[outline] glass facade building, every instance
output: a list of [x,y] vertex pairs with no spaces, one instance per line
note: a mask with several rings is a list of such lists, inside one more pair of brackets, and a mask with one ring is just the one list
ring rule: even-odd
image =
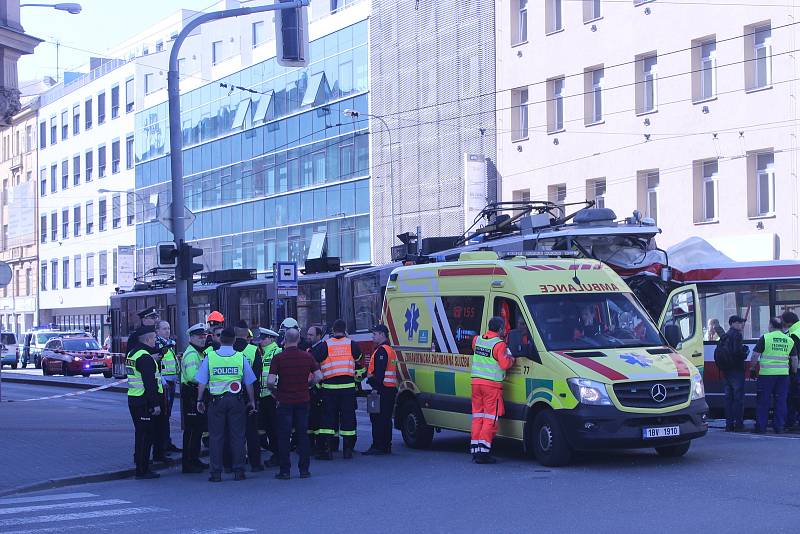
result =
[[[204,249],[203,262],[207,271],[230,268],[252,268],[269,273],[276,260],[292,260],[304,263],[313,233],[327,232],[328,256],[340,256],[343,264],[370,263],[370,206],[368,124],[364,118],[354,120],[342,114],[346,108],[368,113],[368,24],[366,20],[310,42],[310,65],[303,69],[280,67],[273,58],[181,95],[185,204],[197,217],[187,231],[187,239]],[[140,200],[137,216],[137,273],[141,274],[156,265],[156,243],[172,240],[172,235],[156,219],[159,208],[164,210],[171,200],[167,102],[136,114],[136,192]]]

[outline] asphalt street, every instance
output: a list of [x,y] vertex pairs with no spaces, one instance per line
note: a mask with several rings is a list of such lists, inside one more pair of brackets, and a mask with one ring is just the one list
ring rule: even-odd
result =
[[[555,469],[545,468],[523,456],[517,444],[501,440],[495,450],[501,462],[490,467],[472,464],[467,453],[468,436],[450,432],[437,433],[432,450],[407,450],[396,433],[391,457],[366,457],[328,462],[312,461],[312,479],[298,479],[295,467],[291,481],[275,481],[272,470],[248,475],[247,481],[234,482],[228,474],[222,484],[208,483],[206,475],[181,475],[178,469],[163,470],[161,479],[150,481],[120,480],[17,495],[0,499],[0,532],[110,532],[139,534],[143,531],[184,533],[285,532],[349,532],[365,530],[384,532],[530,532],[538,531],[619,533],[700,532],[798,532],[800,500],[797,493],[800,434],[776,435],[729,434],[713,429],[706,438],[696,441],[684,459],[662,459],[650,450],[580,455],[572,466]],[[60,447],[79,449],[91,446],[90,438],[80,433],[65,433]],[[359,450],[369,446],[369,427],[365,413],[359,414]],[[118,450],[99,450],[99,454],[129,459],[129,444]],[[4,431],[0,438],[2,451],[11,448]],[[0,414],[15,403],[2,403]],[[122,394],[96,393],[120,398]]]

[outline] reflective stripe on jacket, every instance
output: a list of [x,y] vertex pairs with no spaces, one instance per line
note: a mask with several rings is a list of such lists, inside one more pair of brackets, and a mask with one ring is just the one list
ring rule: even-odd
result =
[[789,373],[789,359],[794,345],[794,341],[789,336],[778,331],[775,331],[764,334],[764,350],[759,361],[759,376],[787,376]]
[[355,377],[355,362],[352,352],[352,341],[347,337],[343,337],[338,339],[334,338],[327,339],[327,345],[328,355],[321,365],[321,369],[324,381],[325,380],[339,376]]
[[181,364],[181,384],[192,384],[197,385],[196,376],[202,361],[203,357],[200,353],[197,348],[190,344],[184,352]]
[[236,394],[241,392],[244,375],[244,361],[245,357],[242,352],[237,352],[230,356],[220,356],[216,351],[212,350],[208,354],[209,390],[212,395],[221,395],[228,392]]
[[161,360],[161,372],[162,376],[178,376],[178,365],[176,357],[175,352],[171,347],[163,356]]
[[[141,349],[126,358],[126,368],[128,379],[128,396],[137,397],[142,397],[145,393],[145,388],[143,379],[141,374],[137,368],[136,363],[139,358],[145,356],[153,358],[147,350]],[[158,369],[158,365],[155,365],[155,378],[159,394],[163,393],[163,387],[160,373]]]
[[471,377],[489,380],[495,382],[502,382],[505,376],[505,372],[494,357],[493,352],[496,345],[503,341],[498,337],[487,339],[481,336],[476,339],[474,353],[472,358]]
[[396,366],[397,358],[396,354],[393,348],[387,344],[383,344],[374,350],[370,360],[367,374],[371,377],[374,373],[375,359],[376,354],[380,348],[384,348],[388,357],[385,371],[384,372],[383,386],[388,387],[397,387],[398,383],[397,378]]
[[260,397],[266,397],[272,395],[272,393],[267,386],[268,377],[272,360],[278,353],[282,352],[281,347],[274,341],[262,349],[262,365],[261,382]]

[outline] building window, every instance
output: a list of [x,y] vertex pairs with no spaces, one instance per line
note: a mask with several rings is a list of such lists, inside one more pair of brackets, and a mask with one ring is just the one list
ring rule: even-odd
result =
[[584,23],[592,22],[601,18],[602,17],[601,8],[601,0],[583,0],[583,19]]
[[85,172],[86,176],[85,179],[87,183],[92,181],[93,169],[93,150],[88,150],[85,154]]
[[715,97],[717,92],[716,85],[716,42],[714,38],[705,38],[692,42],[692,55],[693,61],[692,78],[693,100],[696,102],[704,101]]
[[746,86],[748,90],[762,89],[772,85],[772,50],[771,27],[770,23],[745,26],[745,68]]
[[106,285],[107,281],[107,251],[100,251],[98,257],[99,255],[99,285]]
[[80,130],[80,104],[73,106],[73,135],[79,134]]
[[182,79],[184,74],[186,73],[185,67],[186,63],[186,58],[179,58],[178,61],[178,73],[180,78]]
[[653,53],[637,56],[636,61],[637,73],[636,86],[637,84],[636,101],[636,105],[637,113],[647,113],[656,111],[657,105],[657,76],[656,72],[657,62],[657,56],[654,52]]
[[126,169],[134,169],[134,138],[132,134],[126,137]]
[[25,274],[25,293],[26,297],[31,295],[32,285],[32,270],[31,268],[27,268]]
[[33,129],[33,125],[26,125],[26,152],[30,152],[34,149]]
[[50,118],[50,145],[56,144],[57,140],[57,118],[54,116]]
[[257,21],[252,23],[252,47],[255,48],[265,43],[266,39],[265,25],[264,21]]
[[92,200],[86,203],[85,211],[86,223],[86,235],[89,235],[93,233],[94,219],[93,204]]
[[85,124],[84,129],[89,131],[92,127],[92,117],[93,113],[92,108],[92,98],[85,100],[85,107],[84,111],[85,119]]
[[695,222],[703,222],[716,221],[718,218],[718,160],[713,160],[699,161],[695,162]]
[[112,254],[112,282],[115,286],[118,282],[117,272],[118,270],[118,249],[113,247]]
[[81,255],[75,255],[73,258],[74,271],[73,276],[73,284],[75,288],[80,288],[82,284],[82,280],[81,263],[82,258]]
[[548,34],[560,31],[563,29],[562,18],[562,4],[561,0],[545,0],[546,33]]
[[78,205],[73,207],[73,234],[75,238],[81,235],[81,227],[82,223],[81,218],[81,207],[82,206]]
[[61,137],[62,141],[68,138],[69,130],[69,124],[68,111],[64,110],[61,114]]
[[40,220],[40,243],[45,244],[47,241],[47,215],[41,215]]
[[564,77],[547,80],[548,96],[547,116],[548,130],[549,133],[559,132],[564,129],[563,110],[564,89],[565,81]]
[[40,196],[44,197],[45,195],[46,197],[47,182],[46,169],[42,168],[44,169],[40,169]]
[[111,88],[111,118],[116,119],[119,115],[119,103],[120,105],[119,99],[119,87],[120,86],[116,85]]
[[587,200],[591,200],[595,201],[594,208],[605,208],[606,178],[597,178],[595,179],[587,180]]
[[106,229],[106,222],[107,216],[106,203],[106,199],[100,199],[98,203],[98,227],[100,232],[104,232]]
[[114,194],[112,197],[112,228],[116,229],[121,227],[121,198],[120,194]]
[[158,40],[155,45],[155,50],[156,52],[160,52],[163,51],[164,45],[163,40]]
[[70,226],[69,221],[69,208],[67,208],[62,210],[62,219],[61,223],[62,225],[62,240],[68,239],[69,235]]
[[121,156],[120,149],[120,141],[115,139],[112,143],[112,174],[117,174],[120,170],[120,160]]
[[57,165],[53,164],[50,169],[50,185],[51,185],[50,189],[51,193],[55,193],[57,190]]
[[638,192],[638,200],[637,204],[644,217],[648,217],[657,222],[658,218],[658,190],[660,181],[659,170],[648,170],[637,172]]
[[65,257],[66,258],[62,258],[62,288],[66,289],[69,288],[70,261],[69,258]]
[[99,126],[105,122],[105,109],[106,103],[105,92],[102,92],[97,95],[97,121]]
[[86,287],[94,287],[94,253],[90,253],[86,255]]
[[530,189],[525,189],[521,190],[516,190],[512,192],[512,201],[516,203],[525,203],[530,202]]
[[768,216],[775,213],[775,187],[774,152],[754,152],[748,154],[748,191],[750,200],[748,212],[749,216]]
[[98,178],[102,178],[105,177],[106,161],[106,149],[105,145],[100,145],[98,148]]
[[215,65],[221,61],[222,61],[222,51],[223,41],[214,41],[212,44],[212,64]]
[[62,176],[62,190],[68,189],[69,185],[69,169],[68,160],[63,160],[61,164]]
[[47,131],[47,127],[46,122],[40,122],[39,144],[39,148],[42,149],[46,148]]
[[73,158],[73,185],[77,187],[80,183],[81,174],[80,165],[80,155],[75,155]]
[[557,204],[563,204],[566,200],[566,195],[567,191],[565,182],[560,184],[554,184],[548,186],[548,201]]
[[127,226],[133,225],[135,221],[135,193],[131,191],[126,192],[126,222]]
[[134,81],[131,77],[131,79],[126,80],[125,84],[126,104],[126,113],[131,113],[134,109]]
[[154,75],[153,73],[146,73],[144,76],[144,93],[147,95],[154,91],[155,89],[153,85]]
[[512,0],[510,4],[512,12],[511,14],[512,18],[512,30],[516,32],[512,37],[512,46],[515,45],[527,42],[528,38],[528,0]]
[[47,291],[47,261],[40,261],[40,285],[41,291]]
[[57,212],[52,212],[51,215],[50,224],[51,242],[56,242],[58,239],[58,216]]
[[51,290],[58,290],[58,260],[53,259],[50,263],[51,275]]
[[584,70],[584,119],[585,125],[592,125],[603,121],[603,91],[602,93],[604,74],[604,70],[603,66],[598,66],[589,68]]
[[528,138],[528,114],[529,110],[528,103],[528,88],[512,89],[511,93],[512,105],[512,141],[518,141]]

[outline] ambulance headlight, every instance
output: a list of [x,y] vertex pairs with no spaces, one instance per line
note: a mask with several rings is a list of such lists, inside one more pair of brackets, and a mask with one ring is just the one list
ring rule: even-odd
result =
[[611,405],[612,403],[608,395],[605,384],[587,379],[579,378],[569,378],[567,381],[572,392],[575,396],[582,404],[593,405]]
[[697,375],[692,376],[692,389],[691,400],[696,400],[704,398],[705,395],[703,382],[700,374],[695,374]]

